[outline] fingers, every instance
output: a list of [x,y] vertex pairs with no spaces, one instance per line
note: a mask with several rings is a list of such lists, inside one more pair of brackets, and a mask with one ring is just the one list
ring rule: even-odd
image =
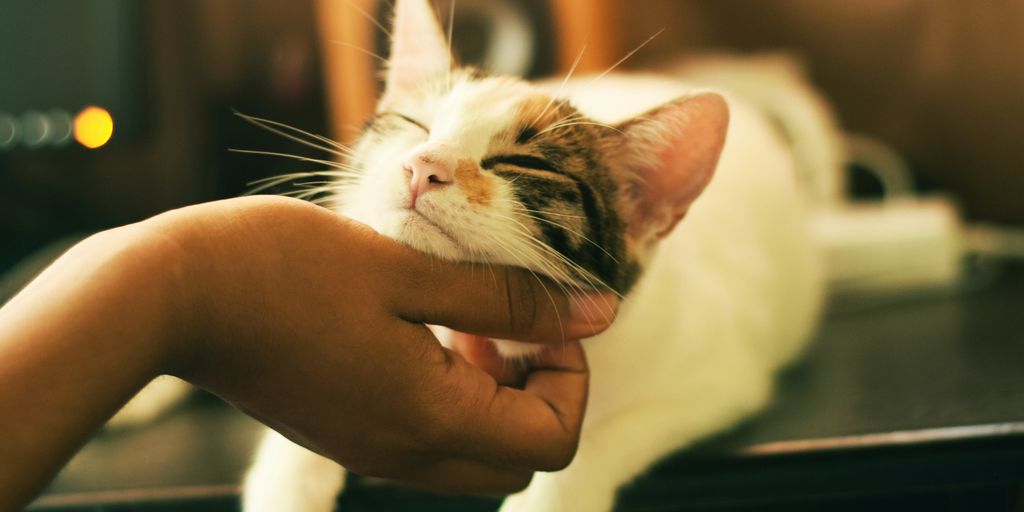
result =
[[390,279],[390,289],[402,291],[391,297],[397,313],[407,321],[447,326],[456,330],[497,338],[543,343],[559,343],[565,340],[590,337],[606,329],[614,318],[619,303],[613,293],[599,293],[569,297],[553,282],[524,270],[505,267],[484,267],[442,261],[408,250],[397,253]]
[[584,353],[578,341],[571,341],[560,347],[550,347],[535,361],[522,390],[495,385],[485,386],[473,382],[473,373],[482,377],[483,373],[456,355],[438,378],[454,383],[451,387],[466,395],[457,399],[459,403],[470,405],[448,413],[453,415],[449,438],[444,443],[467,458],[487,461],[501,466],[550,471],[562,469],[571,462],[577,447],[586,404],[589,375]]

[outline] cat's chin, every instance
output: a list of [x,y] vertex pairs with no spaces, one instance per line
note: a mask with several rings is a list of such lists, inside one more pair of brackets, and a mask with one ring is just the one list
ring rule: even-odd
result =
[[418,212],[406,210],[395,216],[391,225],[378,230],[384,234],[417,250],[450,260],[463,260],[466,252],[446,230]]

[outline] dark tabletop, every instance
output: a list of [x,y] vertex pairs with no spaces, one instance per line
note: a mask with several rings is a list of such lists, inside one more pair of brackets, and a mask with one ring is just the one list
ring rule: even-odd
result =
[[[929,510],[937,489],[956,489],[956,500],[990,500],[999,493],[976,493],[974,489],[1018,489],[1024,474],[1024,272],[1017,268],[1004,271],[995,282],[978,290],[831,312],[806,356],[781,376],[775,401],[762,414],[724,434],[667,459],[620,494],[621,510],[734,510],[761,509],[798,510],[791,500],[811,497],[861,496],[855,509],[867,508],[876,496],[888,496],[889,504],[905,500]],[[37,510],[234,510],[237,506],[237,486],[260,429],[255,422],[206,395],[200,395],[146,429],[102,433],[76,456],[32,509]],[[344,510],[495,510],[496,500],[430,496],[356,478],[341,499]]]

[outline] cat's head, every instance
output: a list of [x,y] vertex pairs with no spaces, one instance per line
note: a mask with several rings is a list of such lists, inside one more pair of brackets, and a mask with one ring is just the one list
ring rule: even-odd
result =
[[608,126],[583,116],[567,101],[549,96],[524,81],[515,78],[487,76],[470,69],[454,68],[447,43],[428,0],[397,0],[385,91],[349,163],[362,172],[340,195],[343,212],[412,247],[448,259],[520,266],[584,288],[609,288],[624,295],[637,279],[644,256],[677,224],[712,177],[724,140],[729,112],[720,95],[706,94],[674,100],[632,119]]

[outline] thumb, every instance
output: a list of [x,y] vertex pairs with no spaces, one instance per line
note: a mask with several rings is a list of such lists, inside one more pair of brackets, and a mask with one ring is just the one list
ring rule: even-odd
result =
[[441,261],[409,249],[398,254],[399,259],[393,267],[401,270],[391,273],[391,300],[395,313],[406,321],[446,326],[455,330],[495,338],[542,343],[555,343],[594,336],[607,328],[615,317],[619,301],[612,292],[599,292],[567,294],[563,286],[525,270],[508,267],[486,267]]

